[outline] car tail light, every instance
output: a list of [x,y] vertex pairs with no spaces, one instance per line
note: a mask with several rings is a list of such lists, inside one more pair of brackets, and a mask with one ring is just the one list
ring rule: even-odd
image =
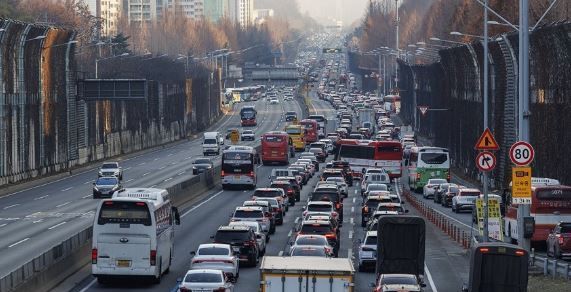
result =
[[481,248],[478,250],[482,253],[486,253],[489,252],[489,249],[487,248]]
[[222,169],[221,173],[221,177],[224,177],[225,175],[225,173]]
[[525,252],[522,250],[517,250],[515,253],[516,255],[521,256],[525,255]]
[[419,173],[416,174],[416,179],[419,180],[421,179],[421,174]]
[[255,176],[254,171],[252,171],[247,175],[250,177],[254,177]]
[[340,209],[341,208],[341,204],[339,203],[336,204],[336,209]]
[[336,238],[336,234],[334,233],[328,233],[324,236],[326,236],[326,238]]
[[97,264],[98,252],[99,251],[95,248],[93,249],[92,250],[91,256],[92,262],[92,264]]
[[450,171],[447,175],[447,181],[450,182],[451,178]]
[[257,244],[255,240],[248,240],[250,241],[245,241],[244,244],[246,246],[255,246]]
[[150,264],[151,266],[155,266],[156,264],[156,257],[157,253],[156,250],[151,250],[150,253]]
[[561,245],[565,244],[564,243],[564,237],[559,234],[556,235],[556,236],[558,239],[558,243]]
[[363,213],[368,213],[369,209],[368,206],[365,206],[363,209]]

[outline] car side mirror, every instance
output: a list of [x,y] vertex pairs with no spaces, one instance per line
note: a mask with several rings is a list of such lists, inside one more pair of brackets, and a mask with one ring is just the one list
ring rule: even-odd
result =
[[176,280],[177,284],[183,283],[182,282],[182,278],[177,278]]
[[94,183],[93,181],[92,185],[96,185],[95,181]]
[[195,251],[191,251],[190,253],[191,257],[192,257],[196,256],[196,252]]
[[256,237],[258,239],[262,239],[262,236],[259,234],[257,234]]

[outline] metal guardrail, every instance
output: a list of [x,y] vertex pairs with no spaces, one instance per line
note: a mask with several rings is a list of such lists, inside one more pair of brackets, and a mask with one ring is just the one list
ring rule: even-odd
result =
[[571,280],[571,263],[565,261],[552,258],[544,257],[536,255],[533,249],[530,255],[530,265],[542,268],[544,276],[551,275],[554,279],[559,275],[567,280]]

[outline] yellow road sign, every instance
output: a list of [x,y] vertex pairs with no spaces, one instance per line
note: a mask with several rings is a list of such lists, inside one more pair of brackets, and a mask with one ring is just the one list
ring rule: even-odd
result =
[[230,137],[232,143],[234,144],[238,143],[240,137],[239,136],[239,132],[236,130],[235,130],[231,132]]
[[[500,204],[499,200],[496,198],[488,198],[488,231],[490,237],[503,242],[503,234],[501,221]],[[476,210],[478,226],[480,235],[483,235],[484,219],[484,200],[479,197],[476,201]]]
[[532,184],[531,181],[532,175],[532,171],[531,167],[512,167],[512,202],[516,204],[531,204],[531,188]]

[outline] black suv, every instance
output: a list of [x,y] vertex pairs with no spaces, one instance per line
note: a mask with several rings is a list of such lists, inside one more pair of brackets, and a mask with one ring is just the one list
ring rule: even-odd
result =
[[254,231],[249,226],[220,226],[213,238],[214,243],[230,244],[234,252],[238,252],[240,261],[246,261],[250,266],[255,267],[259,260],[259,248]]
[[290,111],[286,112],[285,116],[285,120],[288,121],[292,121],[296,119],[297,119],[297,113],[294,111]]

